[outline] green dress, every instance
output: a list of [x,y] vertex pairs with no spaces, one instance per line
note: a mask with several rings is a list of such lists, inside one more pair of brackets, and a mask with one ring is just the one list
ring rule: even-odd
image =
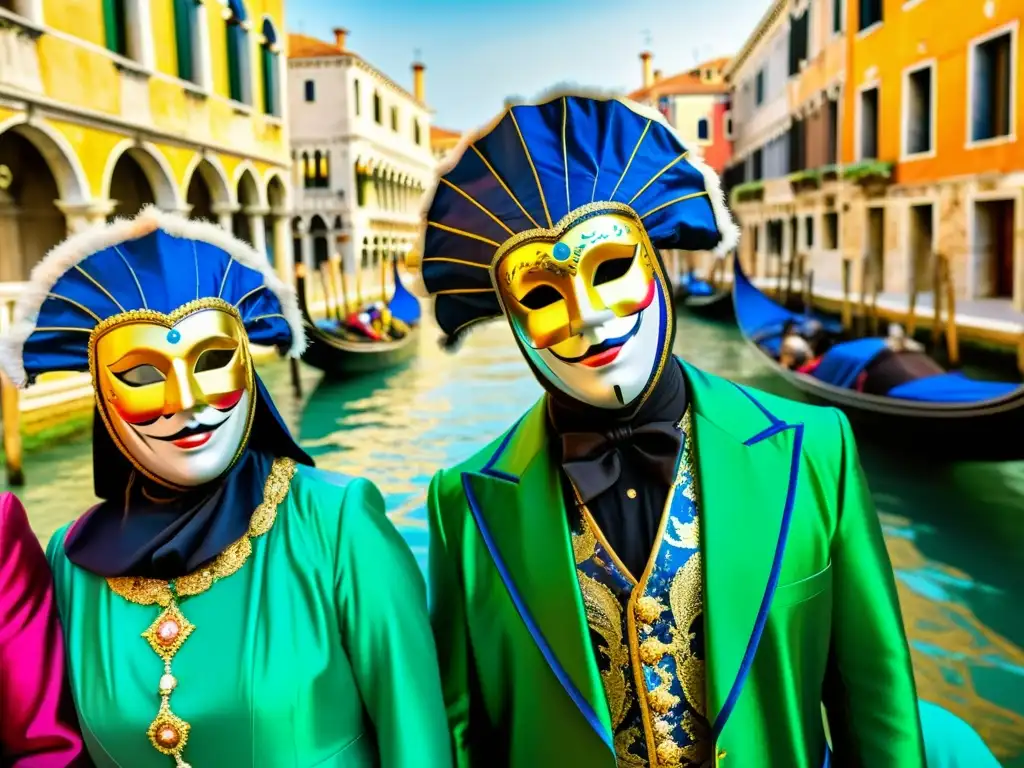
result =
[[[183,627],[194,626],[170,662],[176,684],[169,696],[170,710],[190,726],[181,759],[193,768],[266,767],[450,766],[451,756],[434,646],[428,621],[423,580],[410,551],[385,514],[383,497],[368,480],[350,480],[301,465],[280,486],[276,506],[267,484],[265,533],[255,536],[234,549],[234,562],[215,562],[222,577],[205,590],[179,599]],[[164,662],[142,635],[164,611],[159,605],[133,602],[114,591],[108,581],[73,565],[63,553],[68,525],[53,536],[48,549],[66,639],[72,687],[88,751],[98,767],[173,768],[176,759],[158,751],[147,733],[161,706]]]

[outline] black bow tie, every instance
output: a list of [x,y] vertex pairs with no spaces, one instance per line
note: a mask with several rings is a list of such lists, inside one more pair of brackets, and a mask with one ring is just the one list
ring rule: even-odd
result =
[[627,454],[653,473],[655,478],[669,487],[672,482],[681,438],[675,422],[655,422],[634,428],[628,425],[616,427],[606,433],[570,432],[561,434],[563,468],[576,487],[585,504],[614,485],[620,476],[623,456]]

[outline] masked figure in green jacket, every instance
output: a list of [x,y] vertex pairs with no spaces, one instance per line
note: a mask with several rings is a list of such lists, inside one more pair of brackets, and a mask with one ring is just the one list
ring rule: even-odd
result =
[[75,235],[54,249],[34,270],[0,357],[7,374],[19,385],[49,371],[91,371],[96,397],[92,466],[98,505],[52,536],[48,551],[65,638],[71,687],[89,756],[99,768],[226,768],[233,766],[276,768],[448,767],[451,757],[423,583],[411,553],[385,515],[382,495],[370,482],[320,472],[291,436],[254,368],[250,344],[299,353],[305,339],[295,291],[276,276],[267,259],[219,227],[146,208],[138,217]]
[[[435,315],[451,346],[475,323],[503,316],[546,395],[505,433],[463,464],[436,474],[429,492],[432,617],[456,758],[460,765],[565,766],[737,766],[741,768],[817,768],[828,763],[883,768],[923,768],[925,749],[911,663],[890,565],[845,415],[771,396],[704,373],[673,357],[672,295],[658,249],[731,250],[737,238],[717,180],[656,113],[625,101],[569,96],[512,108],[457,149],[445,164],[427,209],[421,259],[423,286],[435,298]],[[937,742],[933,765],[987,765],[984,746],[963,758]],[[925,707],[923,717],[945,729],[951,715]],[[955,740],[961,752],[980,741]]]

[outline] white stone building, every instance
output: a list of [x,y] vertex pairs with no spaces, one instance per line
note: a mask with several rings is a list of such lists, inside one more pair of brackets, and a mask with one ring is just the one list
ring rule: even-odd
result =
[[293,165],[295,257],[311,269],[338,253],[347,274],[379,271],[382,258],[403,260],[416,239],[422,195],[432,182],[436,162],[430,146],[431,113],[424,101],[424,65],[412,64],[413,91],[408,91],[346,46],[347,30],[335,29],[333,44],[303,35],[290,34],[288,70],[289,118]]

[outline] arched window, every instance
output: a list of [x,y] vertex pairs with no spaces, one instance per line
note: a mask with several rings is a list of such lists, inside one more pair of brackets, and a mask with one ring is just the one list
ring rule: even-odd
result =
[[357,204],[360,208],[366,205],[367,187],[368,180],[367,178],[366,169],[357,162],[354,170],[355,174],[356,192]]
[[374,116],[375,123],[382,124],[382,101],[379,93],[375,92],[373,98]]
[[330,185],[330,160],[328,150],[322,153],[318,151],[316,154],[317,158],[316,173],[316,182],[315,186],[319,188],[328,188]]
[[422,141],[422,133],[420,125],[418,120],[413,119],[413,128],[414,142],[416,145],[420,145]]
[[707,118],[698,118],[697,127],[697,136],[698,140],[705,141],[709,140],[709,123]]
[[268,115],[281,116],[280,95],[278,49],[276,32],[270,19],[264,18],[262,29],[262,39],[260,47],[263,84],[263,112]]
[[247,14],[242,0],[229,0],[225,11],[226,21],[227,57],[229,88],[229,96],[232,100],[245,104],[252,104]]
[[303,160],[303,184],[304,188],[310,188],[314,186],[315,170],[315,164],[317,161],[315,157],[311,158],[308,152],[303,152],[302,156]]
[[200,2],[196,0],[174,0],[174,9],[175,36],[177,59],[177,69],[179,78],[199,84],[201,70],[200,49],[198,42],[198,17]]
[[353,90],[354,114],[358,117],[361,113],[361,96],[360,83],[358,79],[353,79]]

